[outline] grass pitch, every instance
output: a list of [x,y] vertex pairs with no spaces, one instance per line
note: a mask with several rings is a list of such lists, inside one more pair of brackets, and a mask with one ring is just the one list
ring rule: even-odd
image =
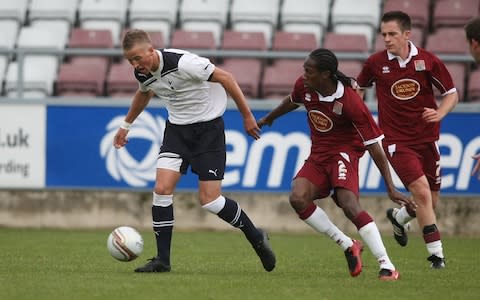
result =
[[382,282],[377,279],[378,266],[368,248],[363,251],[364,270],[358,278],[350,278],[342,250],[326,237],[316,234],[292,234],[270,233],[271,241],[277,256],[277,268],[270,273],[264,271],[259,260],[241,232],[175,232],[172,247],[172,273],[138,274],[133,272],[134,268],[145,263],[155,252],[153,232],[149,231],[142,232],[145,242],[145,249],[140,257],[129,263],[115,261],[107,251],[105,244],[110,230],[81,231],[8,229],[0,227],[0,299],[124,299],[128,300],[137,299],[263,299],[413,299],[479,299],[480,292],[479,257],[480,239],[470,238],[443,238],[447,259],[447,268],[443,270],[431,270],[426,260],[427,254],[421,237],[411,232],[408,247],[402,248],[396,244],[390,234],[384,234],[384,241],[394,263],[402,275],[398,282]]

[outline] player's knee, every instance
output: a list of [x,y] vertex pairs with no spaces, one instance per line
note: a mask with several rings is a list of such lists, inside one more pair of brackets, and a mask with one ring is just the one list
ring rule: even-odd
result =
[[308,199],[306,194],[304,193],[292,192],[289,197],[289,202],[293,209],[298,213],[302,212],[312,201]]

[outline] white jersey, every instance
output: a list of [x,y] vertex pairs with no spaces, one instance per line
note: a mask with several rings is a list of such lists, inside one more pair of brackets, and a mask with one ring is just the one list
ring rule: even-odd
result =
[[139,87],[140,91],[145,92],[151,90],[161,99],[165,101],[168,113],[168,120],[173,124],[182,125],[208,121],[212,120],[222,115],[225,111],[227,103],[227,97],[222,85],[220,92],[218,87],[211,89],[212,84],[207,81],[211,76],[216,66],[208,59],[186,51],[177,49],[163,49],[161,50],[156,50],[160,58],[160,62],[158,70],[147,75],[135,71],[135,76],[139,82]]

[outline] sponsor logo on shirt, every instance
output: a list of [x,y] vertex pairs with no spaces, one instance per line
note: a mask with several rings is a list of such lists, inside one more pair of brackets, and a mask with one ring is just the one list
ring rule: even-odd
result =
[[396,99],[403,100],[409,100],[413,98],[419,93],[420,89],[420,84],[415,80],[408,78],[404,79],[401,79],[392,84],[391,89],[391,93]]
[[320,131],[321,132],[327,132],[332,129],[333,125],[333,123],[331,119],[323,113],[319,111],[315,110],[312,110],[308,112],[309,119],[311,120],[311,121],[316,130]]

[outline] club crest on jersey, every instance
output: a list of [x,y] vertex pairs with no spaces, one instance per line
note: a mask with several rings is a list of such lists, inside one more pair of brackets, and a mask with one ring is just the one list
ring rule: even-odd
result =
[[382,72],[383,74],[388,73],[390,73],[390,70],[388,66],[383,66],[382,68]]
[[396,99],[401,100],[409,100],[415,97],[419,93],[420,89],[420,84],[416,80],[408,78],[404,78],[406,79],[401,79],[392,84],[391,89],[391,93]]
[[315,110],[312,110],[308,112],[308,116],[311,122],[315,129],[321,132],[327,132],[332,129],[333,125],[333,123],[331,119],[323,113],[319,111]]
[[344,104],[338,101],[334,101],[333,110],[332,110],[335,114],[340,115],[342,115],[343,105]]
[[415,60],[414,62],[415,70],[418,71],[425,71],[426,69],[425,65],[425,61],[423,60]]

